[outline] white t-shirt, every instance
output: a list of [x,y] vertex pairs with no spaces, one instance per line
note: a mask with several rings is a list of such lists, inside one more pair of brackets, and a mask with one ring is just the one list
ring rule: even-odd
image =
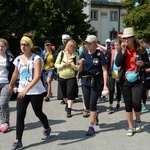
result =
[[[23,62],[22,59],[22,55],[18,56],[14,61],[15,62],[13,62],[16,67],[18,67],[19,73],[19,83],[18,92],[21,92],[26,86],[27,88],[28,83],[29,85],[30,83],[33,79],[34,75],[34,64],[37,59],[41,59],[39,55],[33,54],[27,62]],[[30,95],[41,94],[46,91],[41,80],[39,80],[26,94],[26,95]],[[43,61],[41,62],[43,63]],[[41,65],[43,66],[43,64]]]
[[0,83],[9,83],[8,78],[8,71],[6,65],[6,58],[0,58]]

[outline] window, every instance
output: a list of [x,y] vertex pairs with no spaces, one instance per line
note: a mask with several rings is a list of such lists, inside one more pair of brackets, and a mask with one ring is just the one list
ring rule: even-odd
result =
[[117,31],[110,31],[110,39],[112,39],[112,40],[117,38]]
[[92,10],[91,13],[91,19],[93,20],[97,20],[98,16],[98,11],[96,10]]
[[110,20],[113,21],[117,21],[118,14],[117,11],[110,11]]

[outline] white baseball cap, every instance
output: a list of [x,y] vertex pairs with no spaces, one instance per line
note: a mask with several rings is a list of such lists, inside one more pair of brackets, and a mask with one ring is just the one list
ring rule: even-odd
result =
[[110,39],[106,39],[105,42],[111,42],[111,40]]
[[88,35],[85,41],[89,43],[96,42],[97,42],[97,37],[94,35]]
[[63,39],[69,40],[70,38],[71,37],[67,34],[63,34],[62,36],[62,40]]

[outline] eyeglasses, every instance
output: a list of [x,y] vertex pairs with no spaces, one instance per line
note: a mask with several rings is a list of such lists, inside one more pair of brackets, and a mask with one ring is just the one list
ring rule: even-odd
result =
[[128,38],[123,38],[123,41],[128,41],[132,39],[134,37],[126,37]]
[[29,46],[29,44],[20,44],[20,46],[24,46],[25,47]]

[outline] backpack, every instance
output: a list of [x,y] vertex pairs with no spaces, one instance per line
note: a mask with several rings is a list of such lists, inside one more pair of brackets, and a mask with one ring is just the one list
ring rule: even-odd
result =
[[34,48],[32,50],[33,53],[41,57],[43,61],[44,59],[44,54],[42,48],[38,46],[34,46]]
[[[61,57],[60,62],[62,61],[64,54],[63,50],[61,53]],[[74,64],[76,64],[76,57],[74,57],[73,60]]]

